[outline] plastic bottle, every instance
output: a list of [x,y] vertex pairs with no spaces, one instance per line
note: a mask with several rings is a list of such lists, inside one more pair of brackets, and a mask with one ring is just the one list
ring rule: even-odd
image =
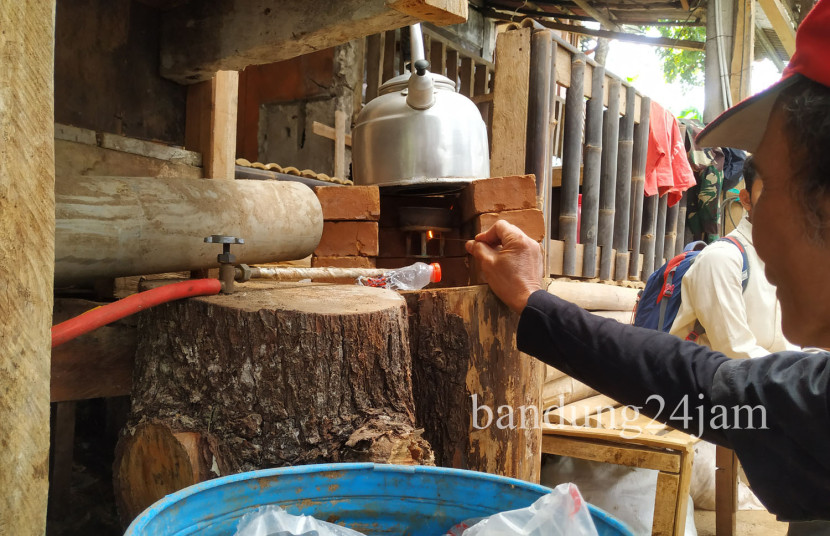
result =
[[441,266],[437,263],[428,264],[421,262],[417,262],[411,265],[387,272],[381,276],[373,277],[359,277],[357,283],[364,286],[380,287],[395,290],[416,290],[421,289],[430,283],[436,283],[441,281]]

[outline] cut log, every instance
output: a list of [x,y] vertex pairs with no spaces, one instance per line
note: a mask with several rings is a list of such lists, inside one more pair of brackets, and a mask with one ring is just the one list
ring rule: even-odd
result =
[[518,351],[515,345],[515,333],[519,319],[492,294],[486,286],[428,290],[404,293],[409,310],[410,333],[417,426],[424,428],[424,436],[434,448],[437,465],[488,472],[535,482],[539,482],[541,433],[538,423],[541,387],[545,371],[543,363]]
[[547,410],[554,406],[559,407],[597,395],[597,391],[583,383],[576,380],[568,376],[564,376],[551,381],[546,382],[542,390],[543,408]]
[[636,303],[638,290],[607,284],[570,281],[552,281],[548,287],[548,292],[582,307],[590,311],[632,311]]
[[[252,282],[239,285],[236,294],[196,298],[163,305],[141,313],[130,425],[135,428],[143,419],[168,427],[174,434],[189,433],[209,438],[211,454],[223,460],[215,467],[208,462],[209,472],[184,468],[182,475],[160,477],[167,492],[190,481],[240,471],[297,464],[360,461],[406,464],[432,464],[432,451],[415,427],[410,358],[404,300],[392,291],[364,287],[315,284]],[[121,441],[122,458],[132,459],[143,446],[128,433]],[[118,472],[118,489],[134,489],[136,472]],[[182,456],[177,448],[170,447],[172,459]]]
[[614,319],[621,323],[626,324],[633,324],[633,311],[592,311],[592,314],[606,318]]

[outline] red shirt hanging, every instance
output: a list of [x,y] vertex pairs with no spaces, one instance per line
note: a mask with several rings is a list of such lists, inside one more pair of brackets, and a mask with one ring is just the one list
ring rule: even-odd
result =
[[650,111],[649,137],[645,181],[645,196],[651,196],[657,194],[661,196],[668,194],[668,207],[676,204],[680,199],[683,192],[695,184],[695,179],[687,158],[684,142],[681,136],[676,118],[656,102],[652,101]]

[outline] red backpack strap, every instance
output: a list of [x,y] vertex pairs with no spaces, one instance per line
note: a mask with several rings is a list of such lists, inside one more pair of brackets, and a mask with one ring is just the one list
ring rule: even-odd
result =
[[656,303],[660,303],[668,288],[672,284],[673,274],[677,267],[687,256],[689,252],[685,252],[676,256],[669,261],[666,266],[663,277],[663,284],[661,287]]

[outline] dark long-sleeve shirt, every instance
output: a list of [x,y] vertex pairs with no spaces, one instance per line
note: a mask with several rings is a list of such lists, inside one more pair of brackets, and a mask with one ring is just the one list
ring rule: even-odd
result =
[[780,352],[756,359],[734,360],[707,348],[662,332],[634,327],[593,315],[575,305],[540,290],[532,294],[521,316],[517,336],[517,347],[624,404],[639,407],[644,414],[715,443],[734,449],[743,466],[753,490],[769,511],[785,521],[830,520],[830,353]]

